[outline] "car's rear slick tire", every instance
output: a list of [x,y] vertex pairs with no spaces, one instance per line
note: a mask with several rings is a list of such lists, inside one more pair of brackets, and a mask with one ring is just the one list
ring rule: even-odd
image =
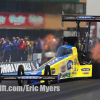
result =
[[93,64],[92,75],[92,79],[100,79],[100,63],[95,63]]
[[[49,76],[51,75],[50,66],[48,65],[46,65],[44,75],[46,76],[50,75]],[[45,80],[45,85],[48,86],[50,85],[50,80]]]
[[[26,75],[24,73],[24,69],[23,65],[20,65],[18,68],[18,76]],[[19,86],[23,86],[24,84],[24,80],[18,80],[18,84]]]

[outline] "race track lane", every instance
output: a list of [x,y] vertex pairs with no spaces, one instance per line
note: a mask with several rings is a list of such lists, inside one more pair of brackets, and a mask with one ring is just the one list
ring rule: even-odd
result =
[[[100,79],[85,79],[81,80],[69,80],[71,81],[65,80],[63,81],[59,84],[52,84],[52,86],[57,86],[59,85],[61,89],[60,88],[60,92],[46,92],[48,93],[44,92],[23,92],[25,93],[21,92],[8,92],[2,93],[1,91],[0,96],[0,100],[100,100]],[[5,85],[10,86],[8,85],[16,86],[17,84],[17,82],[15,81],[4,81],[1,84],[1,85]]]

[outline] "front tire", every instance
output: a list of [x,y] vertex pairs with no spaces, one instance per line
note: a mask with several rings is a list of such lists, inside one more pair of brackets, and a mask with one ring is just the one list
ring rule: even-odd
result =
[[[18,76],[26,75],[24,73],[24,68],[21,64],[18,69]],[[24,80],[18,80],[18,84],[19,86],[23,86],[24,84]]]
[[[49,76],[51,75],[50,66],[48,65],[46,65],[44,75],[46,76],[50,75]],[[50,80],[45,80],[45,85],[48,86],[50,85]]]

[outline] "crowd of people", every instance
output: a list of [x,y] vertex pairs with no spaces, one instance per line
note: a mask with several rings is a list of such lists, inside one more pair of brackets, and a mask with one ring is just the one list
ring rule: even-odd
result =
[[[13,62],[24,61],[28,61],[28,56],[31,55],[30,58],[31,56],[31,61],[33,57],[33,53],[42,53],[42,56],[44,56],[44,53],[49,51],[52,52],[56,52],[60,45],[62,45],[62,43],[59,38],[57,38],[53,35],[50,34],[48,35],[44,38],[40,39],[42,38],[37,38],[37,39],[33,41],[29,41],[29,37],[24,36],[26,37],[23,39],[24,38],[14,37],[13,37],[11,42],[9,39],[10,38],[3,39],[5,38],[1,38],[0,41],[0,62]],[[92,38],[94,39],[90,39],[89,42],[89,50],[90,50],[95,47],[96,41],[96,39]],[[79,42],[79,48],[85,48],[84,45],[86,44],[84,39],[82,37],[82,43]]]
[[59,39],[54,37],[55,36],[48,34],[50,35],[48,35],[44,38],[43,39],[39,38],[37,38],[37,39],[33,41],[29,41],[29,37],[25,37],[23,40],[23,38],[15,37],[12,38],[12,41],[9,40],[9,38],[3,39],[5,38],[1,38],[0,41],[0,62],[14,62],[23,61],[27,61],[28,59],[28,55],[33,55],[33,53],[41,53],[49,51],[53,51],[56,52],[59,46],[58,47],[59,43]]
[[18,37],[13,37],[12,41],[13,42],[9,41],[9,38],[3,39],[5,38],[1,38],[0,41],[0,62],[9,62],[11,59],[11,62],[23,61],[27,61],[28,51],[29,47],[31,47],[30,42],[29,42],[27,37],[25,37],[25,39],[21,38],[21,39]]
[[38,39],[34,41],[33,45],[34,49],[33,47],[33,53],[38,53],[45,52],[52,51],[56,52],[59,46],[58,47],[59,43],[59,39],[53,38],[53,36],[51,40],[49,36],[43,39],[39,38]]

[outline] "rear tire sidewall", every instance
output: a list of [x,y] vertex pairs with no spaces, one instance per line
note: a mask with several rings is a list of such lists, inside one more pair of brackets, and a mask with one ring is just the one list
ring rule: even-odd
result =
[[95,79],[100,79],[100,63],[94,63],[93,65],[92,74],[92,78]]

